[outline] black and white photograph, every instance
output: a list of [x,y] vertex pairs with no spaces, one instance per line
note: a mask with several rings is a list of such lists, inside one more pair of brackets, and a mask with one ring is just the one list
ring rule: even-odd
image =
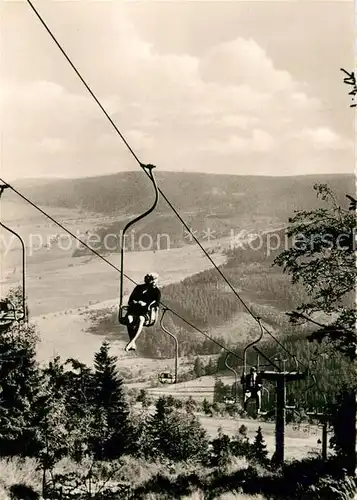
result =
[[353,0],[0,0],[0,500],[357,500],[357,455],[356,212],[357,208],[355,147],[356,103],[355,6]]

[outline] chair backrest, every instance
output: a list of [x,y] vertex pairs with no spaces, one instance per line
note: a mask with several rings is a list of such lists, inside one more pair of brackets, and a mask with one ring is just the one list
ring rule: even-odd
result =
[[10,311],[11,310],[9,306],[10,306],[9,302],[2,300],[0,302],[0,312],[4,312],[5,313]]
[[[144,326],[148,327],[153,326],[156,322],[158,315],[158,308],[153,306],[148,309],[148,314],[145,321]],[[127,325],[127,321],[126,317],[128,312],[128,306],[123,306],[119,307],[119,312],[118,319],[120,324]]]
[[16,312],[11,303],[12,302],[1,301],[0,304],[0,333],[7,331],[16,320]]
[[119,307],[119,314],[118,319],[120,324],[126,325],[127,324],[126,315],[127,317],[128,306],[123,306]]

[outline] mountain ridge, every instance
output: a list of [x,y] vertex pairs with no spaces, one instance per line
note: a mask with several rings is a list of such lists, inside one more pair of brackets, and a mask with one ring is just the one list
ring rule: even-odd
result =
[[[275,211],[277,215],[298,209],[316,206],[316,193],[312,190],[314,183],[328,183],[340,197],[347,193],[354,195],[355,189],[354,176],[347,174],[307,175],[290,177],[282,176],[277,177],[175,172],[160,172],[156,174],[157,184],[170,201],[177,209],[189,212],[211,213],[217,211],[230,214],[238,212],[245,213],[271,214]],[[33,180],[20,180],[12,185],[38,205],[81,209],[104,214],[133,214],[146,210],[153,200],[154,192],[149,179],[139,171],[128,171],[103,176],[69,179],[51,179],[46,182]],[[169,208],[161,196],[156,211],[160,213],[167,213]]]

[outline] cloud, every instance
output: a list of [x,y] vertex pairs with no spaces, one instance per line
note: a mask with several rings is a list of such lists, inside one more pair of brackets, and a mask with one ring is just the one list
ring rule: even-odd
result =
[[233,153],[266,152],[272,150],[275,146],[275,141],[267,132],[258,129],[254,129],[251,137],[246,138],[235,135],[230,136],[225,140],[221,141],[211,140],[207,145],[202,147],[202,151],[209,151],[217,153],[230,155]]
[[35,144],[35,148],[41,151],[47,152],[50,153],[57,153],[65,149],[66,149],[66,142],[63,138],[57,137],[45,137]]
[[294,107],[298,109],[306,109],[311,111],[315,111],[319,110],[320,107],[321,109],[321,103],[318,98],[314,97],[310,97],[305,94],[306,93],[299,91],[301,92],[293,92],[291,95],[291,102]]
[[[67,91],[65,87],[51,81],[36,80],[26,83],[9,81],[2,84],[1,98],[3,105],[15,105],[24,110],[24,111],[37,109],[40,111],[49,111],[49,114],[54,111],[59,111],[64,104],[68,108],[73,105],[82,113],[87,111],[92,105],[92,101],[87,97]],[[52,118],[55,119],[54,115]]]
[[18,135],[23,139],[37,139],[41,141],[46,138],[66,136],[70,139],[70,135],[78,131],[78,125],[92,118],[95,107],[91,98],[71,92],[56,83],[48,81],[35,81],[28,83],[17,83],[4,81],[2,85],[0,100],[3,132],[9,134]]
[[[81,38],[70,33],[68,25],[57,22],[58,38],[66,40],[66,48],[74,61],[79,61],[82,73],[130,145],[150,162],[159,162],[166,168],[205,170],[209,152],[211,165],[220,165],[220,171],[230,171],[233,154],[236,160],[251,153],[264,164],[264,171],[276,172],[278,150],[282,161],[293,162],[290,152],[298,140],[304,155],[316,155],[328,149],[344,150],[349,142],[338,134],[325,121],[321,103],[317,95],[311,95],[311,89],[275,63],[267,51],[252,38],[238,38],[212,46],[198,55],[164,52],[145,40],[125,15],[123,9],[119,8],[99,22],[93,17],[86,25],[87,17],[81,17]],[[130,155],[110,124],[69,67],[64,64],[59,70],[54,65],[48,78],[37,80],[37,76],[19,81],[8,80],[2,75],[1,115],[3,138],[3,169],[8,171],[25,169],[24,164],[51,175],[51,169],[66,169],[67,175],[98,174],[110,171],[113,165],[125,169],[129,163]],[[57,49],[52,43],[42,49],[50,61]],[[254,173],[249,165],[246,173]],[[51,152],[51,165],[47,159]]]
[[[147,149],[151,149],[155,143],[154,138],[149,134],[141,130],[137,130],[133,129],[126,132],[125,136],[126,140],[130,143],[135,151],[144,151]],[[121,139],[115,134],[106,133],[99,136],[96,140],[96,144],[99,148],[108,149],[118,148],[118,146],[121,146]]]
[[259,117],[253,116],[248,116],[236,114],[228,114],[221,117],[221,124],[226,127],[236,128],[241,129],[246,129],[253,125],[257,125],[260,121]]
[[222,84],[247,85],[251,89],[257,90],[261,92],[273,92],[287,90],[291,91],[294,87],[294,82],[290,74],[286,71],[276,69],[264,50],[252,39],[244,39],[240,37],[234,40],[213,47],[205,56],[200,63],[200,70],[202,75],[205,80],[217,82]]
[[306,141],[312,144],[315,149],[320,150],[342,150],[349,149],[353,147],[353,142],[342,137],[328,127],[321,127],[313,129],[304,129],[300,132],[294,135],[295,137],[301,140]]

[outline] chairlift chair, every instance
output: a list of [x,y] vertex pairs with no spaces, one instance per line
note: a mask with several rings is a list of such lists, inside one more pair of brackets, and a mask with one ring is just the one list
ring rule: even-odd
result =
[[6,299],[0,301],[0,332],[6,331],[12,324],[13,322],[17,320],[16,310],[15,309],[14,305],[10,300]]
[[[147,315],[145,315],[145,320],[144,325],[145,327],[149,327],[153,326],[156,322],[158,313],[158,311],[156,307],[149,307]],[[128,310],[128,306],[126,305],[122,305],[119,309],[119,315],[118,317],[119,323],[126,326],[128,323],[127,318]]]
[[174,376],[169,372],[164,372],[159,374],[159,379],[160,383],[165,384],[174,384],[176,381]]
[[[158,189],[155,178],[152,171],[156,166],[149,164],[147,165],[141,164],[141,166],[148,175],[153,185],[155,192],[155,198],[151,207],[142,214],[130,221],[124,228],[121,234],[121,255],[120,278],[120,286],[119,309],[118,320],[121,325],[128,325],[127,318],[128,306],[123,304],[124,286],[124,250],[125,234],[131,226],[151,213],[156,207],[159,197]],[[157,308],[151,307],[147,315],[146,316],[144,326],[149,327],[153,326],[157,320],[158,314]]]
[[[244,396],[250,392],[248,391],[247,390],[246,384],[247,366],[247,353],[248,349],[260,342],[263,336],[263,329],[260,318],[257,318],[260,328],[260,333],[258,338],[247,345],[244,350],[243,355],[243,370],[242,379],[241,377],[243,388],[243,392]],[[260,408],[257,408],[257,414],[261,415],[265,415],[267,412],[262,411]],[[256,399],[258,405],[258,399],[253,397],[254,396],[249,396],[245,402],[246,403],[247,403],[252,399]]]
[[[15,321],[28,321],[28,315],[26,301],[26,249],[24,241],[20,235],[9,227],[0,222],[0,226],[15,236],[20,242],[22,250],[22,310],[17,310],[13,302],[9,299],[0,299],[0,333],[8,330]],[[0,186],[0,200],[5,188],[11,187],[5,184]]]
[[[165,315],[169,308],[165,307],[164,308],[161,317],[160,321],[160,325],[161,329],[173,339],[175,344],[175,358],[174,371],[174,375],[169,374],[173,381],[169,383],[177,383],[178,379],[178,367],[179,349],[178,338],[165,327],[163,322]],[[163,375],[162,373],[159,377]],[[163,383],[167,383],[169,382],[165,382]]]

